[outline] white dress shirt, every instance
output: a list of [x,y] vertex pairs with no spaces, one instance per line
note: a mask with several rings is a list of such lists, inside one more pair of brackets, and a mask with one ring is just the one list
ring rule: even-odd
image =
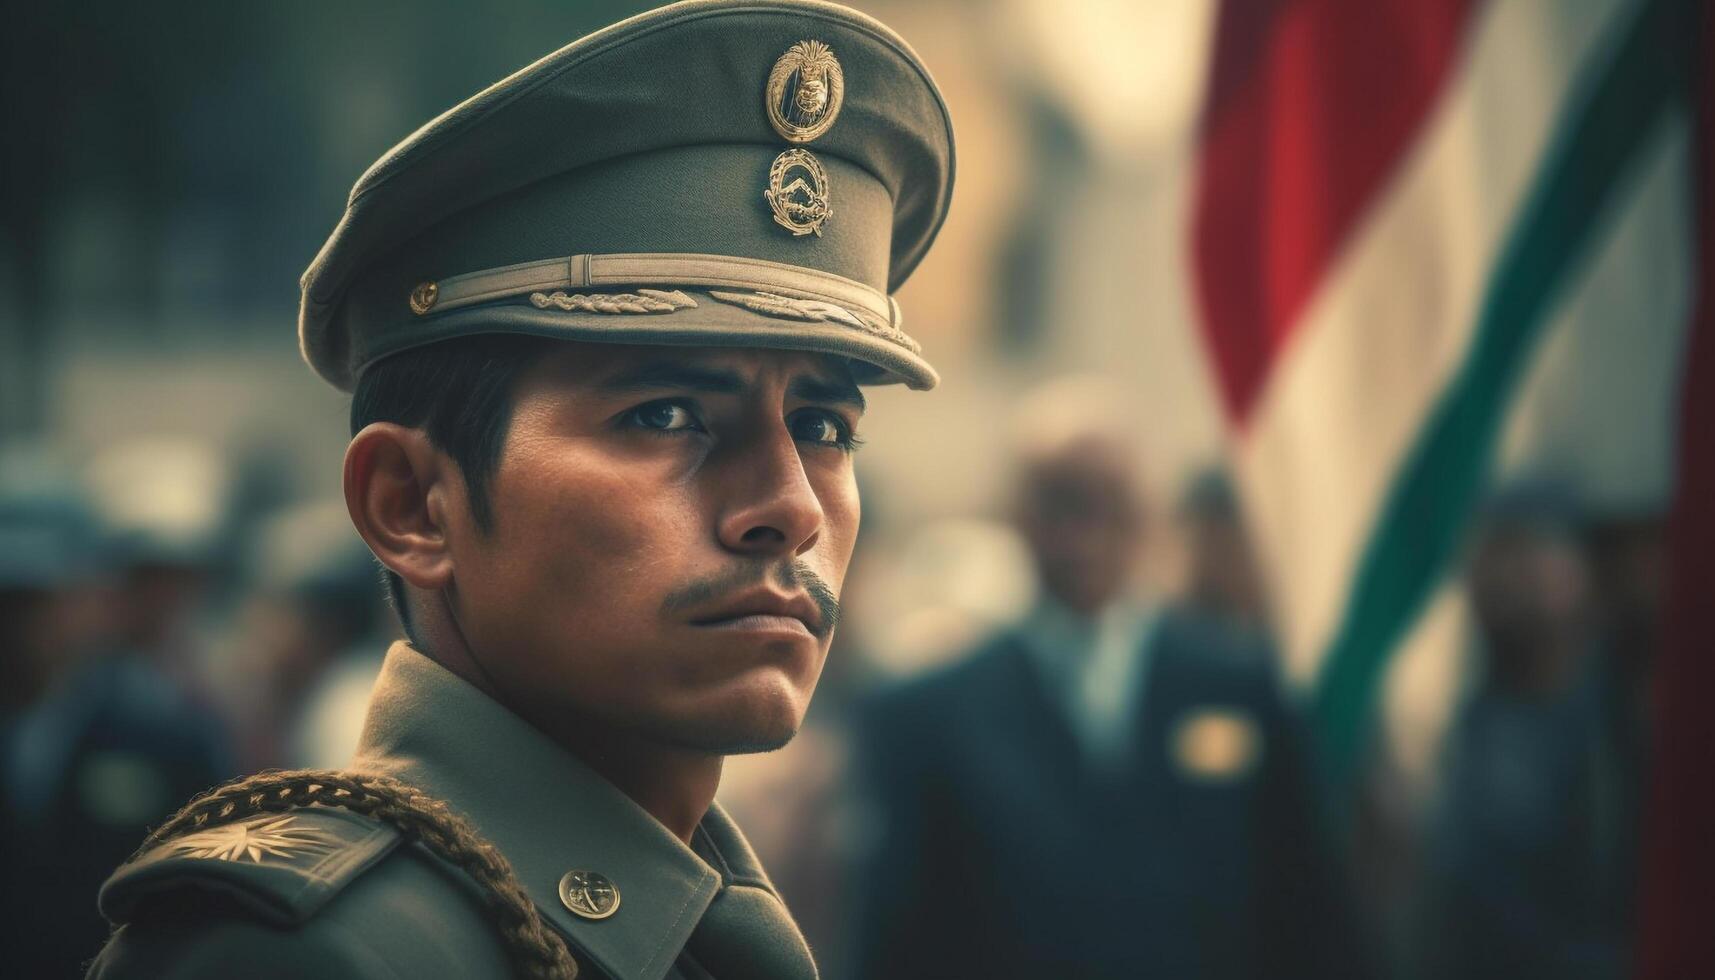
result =
[[1147,672],[1149,649],[1160,616],[1154,606],[1124,601],[1114,602],[1094,618],[1080,615],[1051,598],[1044,596],[1017,629],[1041,675],[1051,700],[1059,705],[1083,754],[1093,770],[1120,771],[1128,765]]

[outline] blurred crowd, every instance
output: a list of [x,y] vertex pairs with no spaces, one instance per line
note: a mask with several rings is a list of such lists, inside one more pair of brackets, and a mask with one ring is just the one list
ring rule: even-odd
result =
[[[723,790],[832,977],[1203,977],[1608,978],[1626,973],[1647,740],[1645,689],[1655,642],[1664,548],[1656,515],[1592,516],[1569,483],[1535,477],[1495,486],[1471,530],[1461,574],[1469,614],[1457,693],[1438,738],[1427,790],[1410,792],[1379,735],[1365,785],[1353,794],[1323,784],[1296,688],[1284,680],[1270,636],[1268,594],[1252,560],[1239,494],[1219,467],[1194,475],[1169,502],[1146,488],[1133,443],[1112,428],[1099,391],[1061,386],[1022,404],[1005,513],[970,516],[960,530],[881,527],[896,540],[942,540],[938,559],[895,548],[885,568],[855,569],[842,628],[805,731],[781,753],[730,760]],[[376,567],[337,502],[282,502],[259,476],[197,444],[152,439],[75,461],[17,445],[0,454],[0,834],[8,976],[73,976],[106,935],[94,901],[102,879],[179,803],[220,781],[268,767],[341,766],[355,743],[369,687],[396,626],[381,599]],[[964,617],[964,628],[937,630],[939,653],[902,670],[873,582],[939,579],[951,587],[921,589],[919,621]]]
[[145,833],[196,794],[238,775],[265,768],[344,764],[355,745],[367,696],[391,631],[372,559],[350,528],[342,504],[281,507],[215,452],[195,443],[149,439],[76,463],[19,446],[0,454],[0,865],[0,940],[10,977],[73,977],[101,945],[108,929],[93,904],[102,881],[141,844]]

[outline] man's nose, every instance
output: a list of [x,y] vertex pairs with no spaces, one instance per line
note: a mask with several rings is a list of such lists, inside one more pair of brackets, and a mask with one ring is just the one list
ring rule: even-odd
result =
[[814,546],[824,521],[823,507],[803,467],[797,444],[783,422],[741,445],[719,471],[725,505],[716,530],[722,546],[735,553],[765,557],[792,556],[802,554]]

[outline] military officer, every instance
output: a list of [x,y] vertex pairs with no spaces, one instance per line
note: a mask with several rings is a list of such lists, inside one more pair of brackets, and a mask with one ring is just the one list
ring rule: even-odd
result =
[[304,357],[322,378],[354,393],[343,489],[355,527],[383,566],[408,638],[388,651],[355,760],[344,770],[263,774],[214,791],[167,820],[101,890],[100,907],[119,927],[91,969],[91,977],[407,977],[806,978],[817,973],[810,952],[738,829],[713,800],[724,755],[779,747],[799,727],[829,644],[860,513],[851,462],[868,383],[936,384],[891,295],[924,257],[948,210],[954,148],[946,109],[923,64],[889,28],[839,5],[801,0],[694,0],[632,18],[558,50],[436,118],[385,155],[356,183],[343,218],[304,276],[299,332]]

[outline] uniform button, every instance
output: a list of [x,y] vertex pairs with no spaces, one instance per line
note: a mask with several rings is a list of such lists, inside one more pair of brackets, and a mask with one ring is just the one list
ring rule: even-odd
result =
[[409,306],[416,315],[424,315],[432,310],[438,299],[439,290],[436,282],[422,282],[412,290],[409,299]]
[[618,909],[621,898],[619,890],[611,880],[597,872],[574,870],[565,874],[559,882],[559,895],[564,905],[575,914],[588,920],[600,920],[612,916]]

